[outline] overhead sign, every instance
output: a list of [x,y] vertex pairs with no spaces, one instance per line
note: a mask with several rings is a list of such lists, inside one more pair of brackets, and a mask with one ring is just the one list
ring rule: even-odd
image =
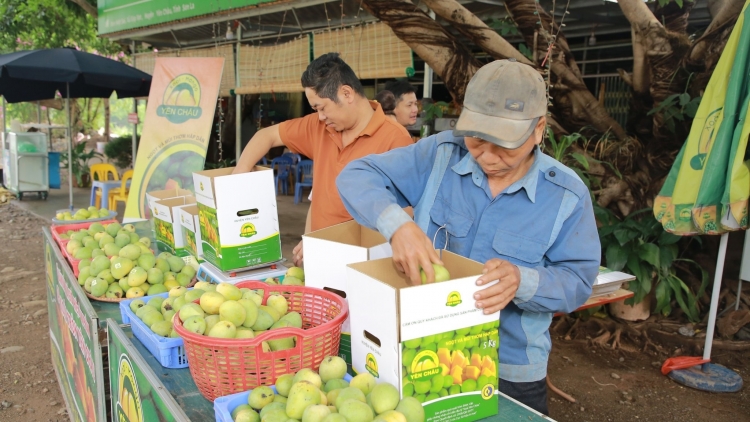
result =
[[186,189],[193,191],[193,172],[203,170],[206,151],[214,117],[224,61],[221,57],[209,58],[157,58],[150,91],[142,133],[124,217],[124,221],[134,221],[149,218],[150,212],[147,206],[146,193],[168,189]]
[[98,31],[100,35],[175,21],[225,11],[235,10],[264,3],[273,2],[277,0],[214,0],[210,1],[200,0],[98,0],[97,4],[98,12]]

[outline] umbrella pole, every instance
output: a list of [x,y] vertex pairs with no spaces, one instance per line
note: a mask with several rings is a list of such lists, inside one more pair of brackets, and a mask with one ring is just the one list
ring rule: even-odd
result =
[[721,234],[719,252],[718,254],[710,307],[705,344],[704,349],[703,359],[710,360],[713,338],[718,307],[718,302],[723,274],[728,238],[728,233]]
[[72,136],[70,110],[70,104],[69,83],[66,83],[66,111],[67,123],[68,145],[68,151],[69,191],[69,207],[71,212],[73,209],[73,182],[72,178],[74,177],[72,169],[72,163],[73,159],[72,154]]

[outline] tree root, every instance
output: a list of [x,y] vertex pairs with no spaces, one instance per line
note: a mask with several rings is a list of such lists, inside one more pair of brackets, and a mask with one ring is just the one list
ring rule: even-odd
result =
[[546,381],[546,383],[549,389],[556,394],[568,401],[572,403],[577,403],[576,399],[559,389],[551,383],[550,378],[551,377],[547,376]]

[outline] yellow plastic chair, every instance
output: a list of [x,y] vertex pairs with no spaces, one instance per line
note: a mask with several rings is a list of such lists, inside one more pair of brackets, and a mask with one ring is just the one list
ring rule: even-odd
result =
[[129,188],[127,187],[127,183],[133,176],[133,170],[127,170],[123,175],[121,182],[121,187],[110,190],[109,199],[109,210],[116,211],[118,202],[126,202],[129,194]]
[[[91,181],[106,181],[110,180],[115,181],[119,181],[119,177],[116,169],[114,165],[105,163],[95,164],[90,166],[90,175]],[[92,190],[96,189],[95,195],[95,201],[94,205],[98,208],[100,208],[102,200],[101,199],[102,193],[101,189],[97,189],[93,185]]]

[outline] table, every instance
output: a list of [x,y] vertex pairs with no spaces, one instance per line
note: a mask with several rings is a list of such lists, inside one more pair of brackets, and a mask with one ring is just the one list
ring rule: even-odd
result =
[[[634,292],[621,288],[614,292],[609,294],[590,298],[582,305],[573,312],[577,312],[594,307],[604,305],[610,303],[619,301],[623,301],[634,296]],[[556,313],[555,316],[559,316],[564,315],[564,313]]]
[[[102,193],[102,201],[108,201],[109,193],[110,190],[116,188],[120,188],[122,183],[121,181],[103,181],[93,180],[92,184],[90,202],[90,206],[94,206],[96,198],[96,188],[100,189]],[[131,180],[127,180],[126,185],[129,189]]]
[[[170,369],[162,367],[149,351],[143,347],[139,340],[135,339],[129,326],[119,324],[115,319],[107,319],[110,382],[113,412],[117,409],[118,400],[121,396],[119,390],[119,385],[127,385],[119,379],[132,371],[133,375],[131,380],[134,384],[133,391],[138,391],[144,412],[144,420],[209,421],[214,420],[214,412],[213,403],[205,399],[199,392],[188,369]],[[500,413],[480,422],[512,422],[519,421],[532,422],[553,421],[553,419],[540,414],[518,402],[502,394],[498,394]],[[128,371],[119,371],[125,365],[129,366]]]

